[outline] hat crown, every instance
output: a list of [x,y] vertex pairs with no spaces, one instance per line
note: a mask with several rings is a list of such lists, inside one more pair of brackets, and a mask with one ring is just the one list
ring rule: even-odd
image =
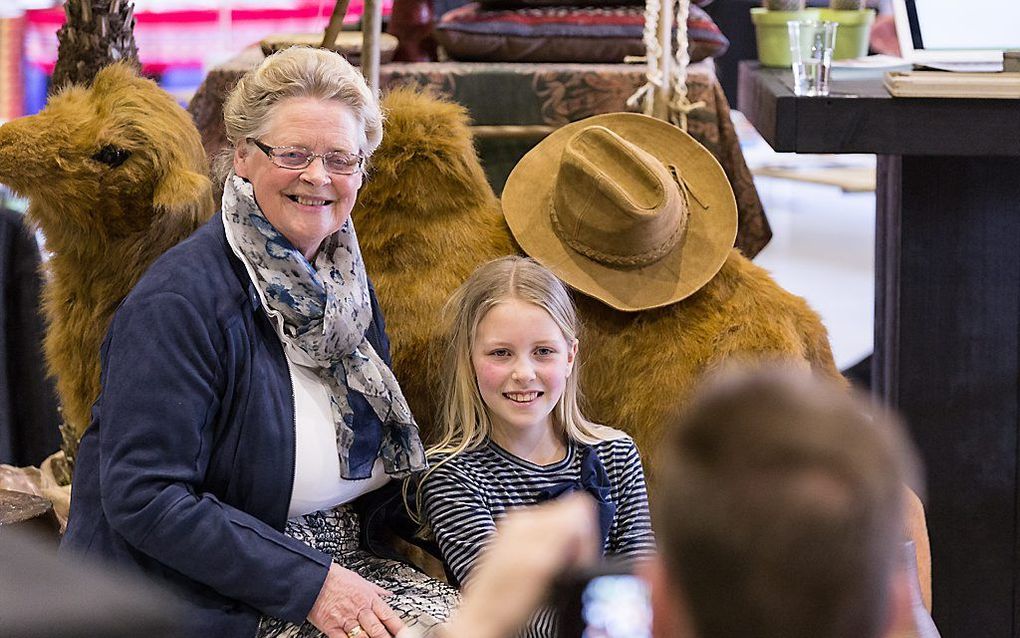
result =
[[561,240],[593,260],[618,267],[641,267],[655,262],[671,251],[682,238],[687,225],[688,207],[672,171],[651,154],[605,127],[589,126],[580,130],[564,146],[551,202],[554,231]]

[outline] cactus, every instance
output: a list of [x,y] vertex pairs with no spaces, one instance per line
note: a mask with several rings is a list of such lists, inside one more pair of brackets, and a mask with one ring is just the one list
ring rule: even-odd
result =
[[833,10],[843,10],[858,11],[865,8],[866,0],[830,0],[829,8]]
[[133,65],[136,69],[140,67],[133,31],[134,23],[134,8],[132,0],[67,0],[65,6],[66,22],[58,31],[58,54],[49,89],[51,96],[68,84],[75,83],[89,85],[100,68],[122,59]]
[[763,0],[763,6],[770,11],[799,11],[805,8],[805,0]]

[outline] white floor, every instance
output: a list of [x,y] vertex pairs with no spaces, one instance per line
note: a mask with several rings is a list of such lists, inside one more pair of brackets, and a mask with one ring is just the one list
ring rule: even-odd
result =
[[[756,177],[755,182],[773,232],[773,240],[755,259],[755,263],[769,270],[783,287],[805,298],[820,315],[829,332],[836,363],[841,369],[856,363],[871,352],[873,347],[874,271],[874,193],[844,193],[839,187],[807,183],[772,177]],[[787,163],[825,165],[874,166],[874,156],[811,156],[774,153],[739,113],[734,118],[748,165],[752,168],[768,164]]]

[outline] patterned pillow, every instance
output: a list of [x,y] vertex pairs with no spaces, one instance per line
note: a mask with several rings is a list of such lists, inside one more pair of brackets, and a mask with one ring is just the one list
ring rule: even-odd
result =
[[[485,9],[477,3],[471,3],[445,13],[435,28],[435,38],[452,59],[462,61],[622,63],[625,56],[641,56],[645,54],[643,39],[644,11],[642,6],[582,7],[532,7],[502,10]],[[704,10],[692,4],[688,16],[688,49],[692,62],[721,55],[730,46],[728,41]]]

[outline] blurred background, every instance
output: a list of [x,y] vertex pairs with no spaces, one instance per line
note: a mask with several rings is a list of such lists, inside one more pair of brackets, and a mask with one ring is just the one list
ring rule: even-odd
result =
[[[134,0],[136,23],[135,34],[144,73],[154,79],[185,106],[209,69],[272,33],[310,33],[323,31],[335,4],[334,0]],[[48,79],[56,60],[57,48],[56,32],[65,20],[61,0],[4,0],[0,5],[0,121],[36,112],[45,104]],[[363,7],[362,0],[351,0],[345,23],[353,27],[359,22]],[[388,16],[392,4],[390,0],[383,0],[383,14]]]

